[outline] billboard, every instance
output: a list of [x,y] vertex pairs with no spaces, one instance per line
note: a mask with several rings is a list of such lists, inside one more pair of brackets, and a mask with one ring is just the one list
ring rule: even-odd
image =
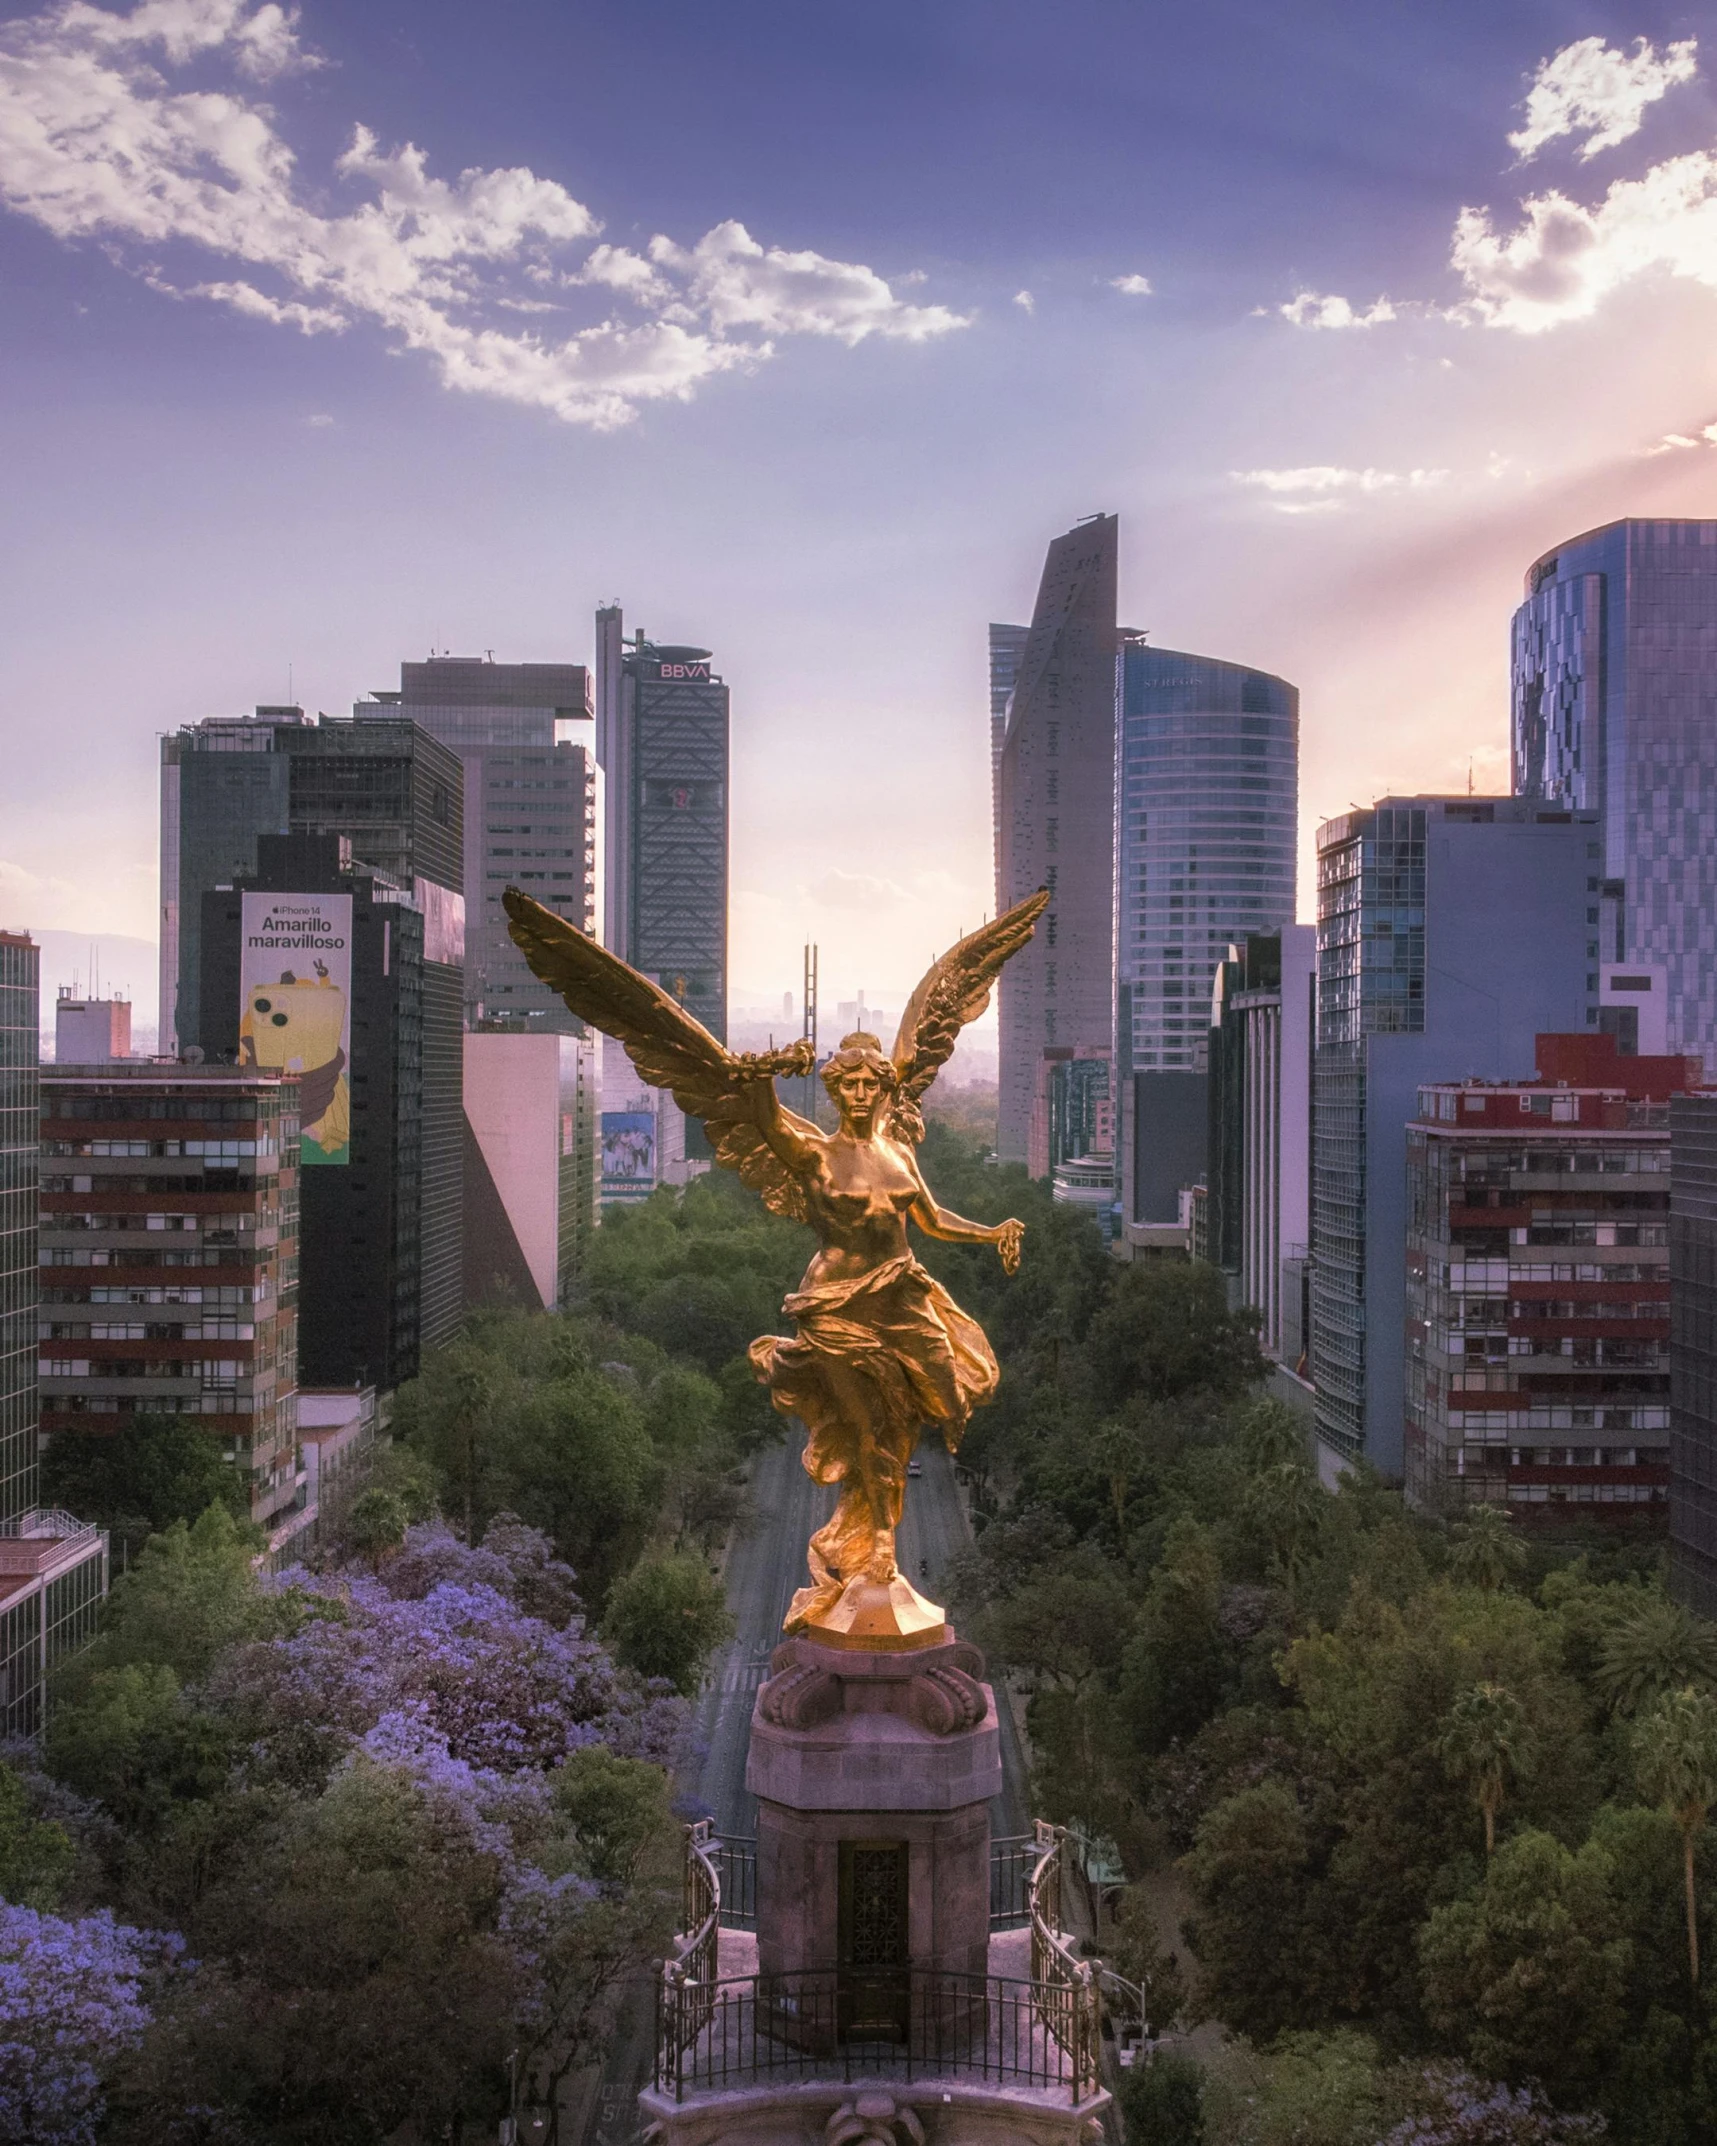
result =
[[642,1197],[654,1189],[656,1178],[656,1116],[650,1111],[604,1111],[601,1116],[601,1164],[603,1197]]
[[345,1165],[349,1161],[352,901],[351,895],[245,892],[242,897],[240,1056],[242,1064],[300,1074],[301,1166]]

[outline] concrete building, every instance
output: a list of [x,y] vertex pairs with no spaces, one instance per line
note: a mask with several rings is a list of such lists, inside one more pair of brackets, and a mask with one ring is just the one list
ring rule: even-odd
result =
[[1294,916],[1298,794],[1298,693],[1280,678],[1237,664],[1152,646],[1128,636],[1120,656],[1116,772],[1115,925],[1115,1055],[1123,1222],[1136,1231],[1166,1222],[1166,1184],[1147,1202],[1139,1169],[1191,1186],[1207,1167],[1202,1134],[1187,1135],[1184,1083],[1205,1076],[1212,989],[1227,948],[1290,923]]
[[485,658],[438,657],[402,665],[398,691],[379,691],[353,707],[358,723],[408,720],[456,752],[464,768],[463,881],[466,897],[466,1026],[500,1018],[553,1034],[580,1034],[583,1028],[556,993],[534,976],[509,937],[500,895],[513,883],[588,934],[599,930],[599,787],[589,671],[579,664],[500,664]]
[[507,1303],[548,1311],[563,1305],[587,1258],[597,1216],[594,1131],[597,1066],[594,1040],[582,1036],[492,1031],[464,1035],[466,1129],[464,1283],[466,1304]]
[[1007,727],[1008,712],[1021,660],[1030,637],[1030,627],[992,622],[988,629],[989,728],[992,789],[993,863],[999,887],[1001,866],[1001,801],[1000,768]]
[[261,836],[322,835],[348,838],[354,859],[410,892],[419,910],[440,912],[439,932],[463,934],[464,871],[463,772],[451,747],[388,710],[375,720],[309,719],[297,706],[259,706],[249,718],[209,718],[161,739],[161,1050],[171,1054],[202,1038],[200,933],[203,896],[255,875]]
[[313,1545],[334,1538],[353,1500],[365,1486],[374,1458],[378,1434],[378,1396],[371,1385],[340,1388],[301,1388],[298,1397],[298,1424],[302,1482],[296,1528],[290,1539],[289,1556],[300,1557]]
[[1717,724],[1717,520],[1627,519],[1576,535],[1533,563],[1512,631],[1513,782],[1516,793],[1598,812],[1602,855],[1589,917],[1604,961],[1666,970],[1668,1049],[1717,1060],[1717,760],[1710,746]]
[[1600,864],[1598,815],[1511,798],[1389,797],[1325,823],[1318,831],[1318,982],[1313,1104],[1311,1360],[1321,1458],[1328,1471],[1361,1456],[1397,1478],[1404,1467],[1405,1127],[1416,1115],[1419,1086],[1450,1079],[1507,1079],[1531,1061],[1537,1034],[1597,1029],[1599,982],[1586,914]]
[[1671,1582],[1677,1594],[1703,1616],[1717,1616],[1717,1091],[1676,1098],[1670,1105],[1670,1492]]
[[1118,523],[1112,514],[1083,521],[1049,547],[1028,639],[1019,654],[994,776],[998,913],[1044,886],[1052,896],[1032,941],[1008,962],[999,985],[998,1160],[1025,1163],[1035,1177],[1049,1174],[1046,1051],[1107,1049],[1112,1033],[1115,679]]
[[385,1394],[418,1372],[422,1350],[451,1337],[463,1314],[463,953],[459,905],[434,900],[419,908],[419,893],[359,864],[342,836],[259,836],[257,869],[232,888],[205,894],[202,914],[201,1045],[211,1062],[244,1060],[300,1072],[302,1087],[300,1358],[304,1381],[319,1388],[372,1384]]
[[131,1004],[124,998],[78,997],[70,987],[61,986],[55,1004],[55,1063],[89,1065],[128,1059],[131,1055]]
[[41,1422],[46,1437],[109,1435],[139,1418],[195,1417],[241,1477],[252,1521],[272,1533],[284,1524],[298,1499],[299,1081],[231,1066],[135,1062],[55,1067],[43,1074],[41,1145]]
[[106,1533],[61,1511],[38,1506],[39,1140],[39,949],[27,934],[0,930],[0,1736],[32,1738],[41,1727],[46,1680],[57,1663],[92,1639],[109,1575]]
[[1670,1098],[1698,1084],[1698,1059],[1617,1055],[1613,1036],[1586,1031],[1537,1038],[1535,1079],[1427,1084],[1407,1133],[1405,1482],[1410,1503],[1442,1513],[1473,1501],[1501,1504],[1525,1519],[1667,1520],[1670,1423]]
[[1303,1349],[1297,1305],[1286,1303],[1298,1291],[1310,1234],[1311,1091],[1317,933],[1311,926],[1289,925],[1230,948],[1214,979],[1209,1047],[1208,1230],[1213,1260],[1228,1271],[1240,1301],[1260,1312],[1262,1346],[1292,1369]]

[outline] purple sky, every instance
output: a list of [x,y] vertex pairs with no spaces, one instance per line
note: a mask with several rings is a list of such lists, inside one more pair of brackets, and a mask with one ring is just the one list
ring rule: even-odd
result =
[[247,0],[0,8],[0,696],[9,807],[0,826],[0,922],[82,935],[154,933],[156,732],[288,694],[335,712],[432,647],[516,659],[588,658],[593,606],[616,597],[651,634],[712,645],[735,694],[733,990],[740,1002],[780,1001],[807,935],[822,942],[824,995],[893,1007],[928,955],[990,906],[985,623],[1027,616],[1046,539],[1090,511],[1122,514],[1122,613],[1170,644],[1261,665],[1302,687],[1304,823],[1382,790],[1506,782],[1506,631],[1524,565],[1558,539],[1617,514],[1716,512],[1717,132],[1697,14],[1655,7],[1153,4],[589,0],[311,4],[295,15]]

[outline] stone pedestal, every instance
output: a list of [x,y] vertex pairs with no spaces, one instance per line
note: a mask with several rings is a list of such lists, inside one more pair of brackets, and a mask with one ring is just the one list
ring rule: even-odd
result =
[[842,1966],[843,1890],[856,1851],[873,1857],[890,1849],[904,1857],[905,1967],[984,1974],[989,1935],[989,1800],[1002,1786],[996,1706],[978,1653],[943,1626],[907,1648],[842,1645],[800,1634],[776,1649],[770,1677],[759,1690],[752,1722],[747,1784],[758,1799],[756,1903],[760,1970],[767,1974]]

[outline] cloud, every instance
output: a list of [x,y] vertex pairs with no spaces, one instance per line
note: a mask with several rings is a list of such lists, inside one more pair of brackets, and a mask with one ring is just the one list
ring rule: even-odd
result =
[[1110,278],[1110,287],[1125,295],[1134,296],[1148,296],[1153,294],[1153,287],[1148,277],[1142,274],[1132,273]]
[[1523,201],[1520,222],[1509,232],[1498,231],[1487,209],[1463,209],[1456,225],[1450,261],[1468,289],[1467,316],[1483,325],[1533,334],[1593,315],[1606,296],[1649,271],[1659,270],[1717,288],[1717,154],[1701,151],[1666,160],[1637,179],[1614,182],[1596,208],[1585,208],[1557,190]]
[[1641,451],[1648,457],[1671,452],[1694,450],[1717,446],[1717,420],[1702,427],[1697,435],[1667,433],[1657,442]]
[[335,423],[334,417],[327,413],[315,413],[308,416],[305,421],[309,427],[318,429],[332,427]]
[[[722,222],[689,248],[658,236],[643,255],[600,243],[570,268],[565,253],[598,237],[600,220],[561,185],[522,167],[438,176],[415,144],[386,148],[361,124],[334,167],[337,180],[363,197],[344,214],[324,213],[301,186],[273,110],[239,88],[175,87],[167,70],[223,58],[239,77],[256,82],[322,64],[299,43],[294,12],[251,0],[140,0],[127,13],[66,0],[0,28],[0,200],[62,239],[150,249],[138,271],[155,287],[309,335],[379,325],[397,348],[429,357],[447,388],[502,399],[604,430],[628,422],[649,401],[688,398],[709,378],[763,364],[784,336],[930,341],[967,324],[945,306],[908,304],[869,266],[759,244],[739,222]],[[602,289],[634,316],[608,315],[557,339],[506,317],[540,310],[544,286]],[[200,250],[244,273],[181,279],[162,264],[166,249]]]
[[1289,514],[1326,513],[1339,510],[1345,502],[1345,495],[1427,490],[1443,485],[1450,473],[1445,469],[1417,469],[1401,472],[1371,468],[1355,469],[1331,465],[1316,465],[1293,468],[1236,470],[1229,473],[1233,482],[1262,490],[1271,496],[1269,503],[1276,511]]
[[1012,302],[1028,314],[1034,314],[1036,309],[1036,302],[1033,293],[1028,289],[1021,289],[1015,293]]
[[1367,309],[1358,312],[1345,297],[1304,291],[1277,310],[1294,326],[1318,329],[1368,328],[1393,322],[1398,318],[1397,308],[1388,297],[1380,297]]
[[900,905],[911,898],[907,890],[891,880],[833,869],[805,889],[811,898],[826,907],[869,910]]
[[1667,45],[1661,57],[1646,38],[1637,39],[1632,55],[1607,45],[1594,35],[1568,45],[1540,63],[1524,105],[1525,125],[1507,139],[1523,163],[1548,143],[1566,136],[1587,135],[1578,152],[1585,160],[1639,132],[1645,110],[1675,86],[1693,79],[1697,72],[1695,39]]

